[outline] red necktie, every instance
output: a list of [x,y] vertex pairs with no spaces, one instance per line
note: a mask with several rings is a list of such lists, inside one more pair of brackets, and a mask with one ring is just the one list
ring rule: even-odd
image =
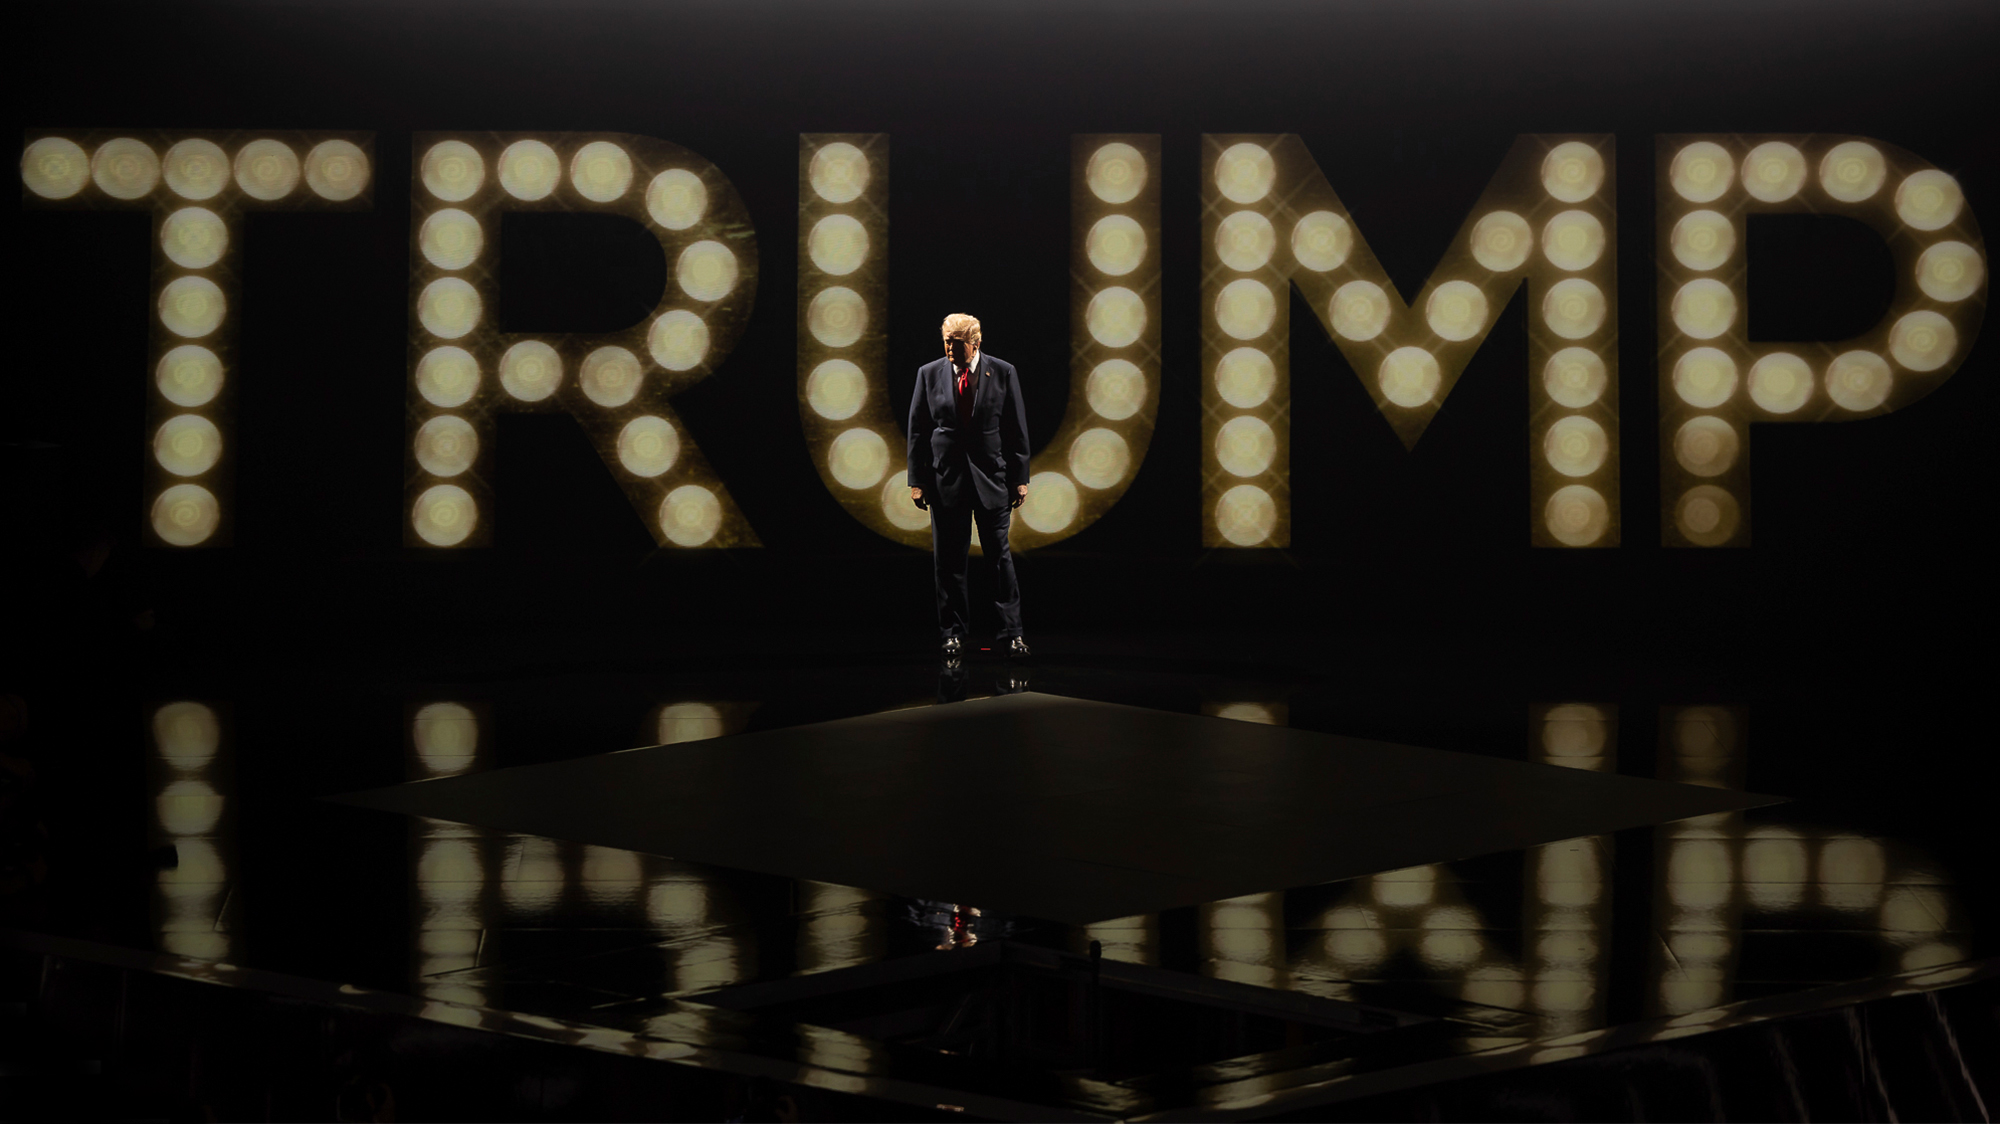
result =
[[969,366],[959,372],[956,383],[957,410],[962,428],[969,428],[971,417],[973,398],[971,391],[971,370]]

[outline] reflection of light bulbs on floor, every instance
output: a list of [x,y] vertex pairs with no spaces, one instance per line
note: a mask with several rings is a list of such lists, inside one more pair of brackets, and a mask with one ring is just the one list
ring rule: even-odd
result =
[[1231,419],[1218,429],[1214,442],[1214,449],[1217,461],[1225,471],[1239,477],[1258,476],[1272,468],[1277,448],[1276,435],[1268,423],[1258,417],[1240,416]]
[[24,151],[22,159],[22,176],[24,184],[36,195],[50,199],[62,199],[75,196],[89,176],[89,158],[82,147],[73,141],[60,137],[44,137],[31,142]]
[[561,173],[561,161],[549,145],[539,140],[524,139],[514,142],[502,151],[498,163],[498,178],[503,189],[510,195],[524,201],[539,201],[553,193]]
[[1708,340],[1721,336],[1734,325],[1738,305],[1734,294],[1723,282],[1707,278],[1691,280],[1682,286],[1672,299],[1671,314],[1676,326],[1683,334],[1696,339]]
[[1107,275],[1122,276],[1133,271],[1144,261],[1148,246],[1146,234],[1138,222],[1125,215],[1110,215],[1100,219],[1090,227],[1085,239],[1086,256],[1096,268]]
[[164,490],[156,500],[151,511],[151,523],[156,533],[163,541],[176,546],[197,545],[212,536],[219,524],[219,505],[211,492],[197,484],[177,484]]
[[163,286],[158,304],[161,322],[173,334],[186,338],[202,338],[214,332],[225,314],[227,302],[220,288],[206,277],[182,276]]
[[810,302],[807,313],[808,329],[816,340],[828,347],[847,347],[859,339],[868,322],[868,311],[864,299],[851,288],[836,286],[821,290]]
[[1745,190],[1756,199],[1766,202],[1782,202],[1796,195],[1805,182],[1806,164],[1803,156],[1796,147],[1781,141],[1772,141],[1755,146],[1744,159],[1741,176]]
[[417,498],[413,513],[413,527],[420,538],[434,546],[454,546],[466,540],[475,528],[478,517],[477,507],[470,494],[455,484],[439,484],[426,490]]
[[1690,350],[1676,362],[1672,376],[1675,393],[1689,405],[1704,409],[1718,407],[1733,395],[1737,380],[1737,365],[1729,355],[1716,348],[1703,347]]
[[504,353],[499,364],[500,381],[504,390],[517,400],[529,402],[543,401],[555,393],[563,379],[563,363],[551,345],[535,340],[524,340],[515,344]]
[[468,402],[479,387],[480,371],[477,362],[469,352],[454,346],[443,346],[431,350],[420,359],[415,376],[419,394],[430,404],[446,408],[454,408]]
[[1927,310],[1920,310],[1903,315],[1892,327],[1890,335],[1890,352],[1895,361],[1906,369],[1917,372],[1936,371],[1950,361],[1956,350],[1956,332],[1951,322],[1940,314]]
[[1423,407],[1435,398],[1441,384],[1441,371],[1436,359],[1430,352],[1420,347],[1408,346],[1394,349],[1380,363],[1377,374],[1378,384],[1385,398],[1396,405],[1408,408]]
[[649,354],[665,369],[678,372],[692,370],[704,361],[710,345],[710,331],[700,316],[686,309],[674,309],[663,314],[655,320],[648,333]]
[[1269,193],[1275,179],[1275,165],[1269,152],[1260,146],[1246,142],[1233,145],[1219,155],[1213,171],[1214,182],[1223,196],[1236,203],[1246,205],[1256,203]]
[[1916,230],[1931,231],[1942,229],[1956,221],[1963,207],[1963,191],[1953,176],[1935,169],[1926,169],[1911,174],[1900,183],[1895,198],[1895,206],[1902,221]]
[[230,182],[230,161],[220,146],[206,139],[190,138],[178,142],[169,148],[162,162],[163,179],[174,193],[189,200],[202,201],[215,197]]
[[675,488],[663,499],[658,514],[659,524],[668,540],[682,547],[700,546],[714,538],[720,527],[722,514],[720,501],[711,490],[700,485],[688,484]]
[[1022,519],[1033,530],[1046,534],[1056,533],[1069,527],[1078,516],[1079,496],[1074,483],[1061,472],[1043,471],[1032,475],[1029,482],[1029,495],[1020,508]]
[[1600,220],[1588,211],[1573,210],[1560,212],[1544,225],[1542,246],[1545,257],[1558,268],[1567,271],[1584,269],[1596,263],[1602,255],[1606,244],[1606,233]]
[[642,384],[643,372],[639,360],[632,352],[622,347],[608,346],[594,350],[586,356],[579,368],[579,384],[587,398],[597,405],[608,408],[623,406],[633,400]]
[[1148,319],[1146,307],[1137,293],[1127,288],[1114,286],[1099,292],[1089,302],[1085,311],[1085,324],[1093,338],[1106,347],[1121,348],[1136,342],[1144,330]]
[[1740,439],[1734,428],[1718,417],[1705,415],[1693,418],[1684,423],[1675,434],[1673,445],[1676,461],[1687,471],[1700,477],[1714,477],[1724,474],[1734,466],[1740,449]]
[[1276,235],[1270,221],[1258,212],[1245,210],[1232,213],[1218,223],[1214,241],[1217,254],[1222,263],[1231,269],[1244,272],[1259,269],[1267,264],[1275,247]]
[[1274,500],[1264,489],[1252,484],[1241,484],[1228,489],[1218,500],[1215,515],[1217,530],[1226,541],[1238,546],[1256,546],[1269,540],[1276,526],[1277,512]]
[[460,202],[470,198],[483,185],[485,172],[484,160],[476,149],[462,141],[446,140],[433,145],[425,153],[420,162],[420,177],[426,189],[437,198],[449,202]]
[[1085,171],[1085,180],[1092,193],[1103,202],[1116,205],[1127,203],[1137,197],[1147,180],[1146,161],[1136,148],[1122,142],[1112,142],[1097,149],[1088,160]]
[[1533,245],[1531,230],[1524,218],[1511,211],[1495,211],[1482,216],[1475,225],[1471,235],[1471,251],[1476,261],[1485,268],[1498,272],[1510,271],[1523,265]]
[[199,407],[213,400],[221,389],[223,374],[219,358],[205,346],[186,344],[170,349],[156,365],[155,376],[156,386],[167,400],[181,407]]
[[220,721],[212,708],[199,702],[181,701],[161,706],[154,714],[151,725],[159,755],[175,762],[184,772],[203,767],[218,753],[220,741]]
[[1851,411],[1871,410],[1883,405],[1893,387],[1892,372],[1887,362],[1874,352],[1853,349],[1838,356],[1829,365],[1825,374],[1825,384],[1829,396],[1838,406]]
[[1943,241],[1928,247],[1919,258],[1916,271],[1919,288],[1929,297],[1942,303],[1955,303],[1970,296],[1979,289],[1984,279],[1984,263],[1978,251],[1966,243],[1957,241]]
[[202,269],[215,264],[226,250],[229,239],[227,226],[221,218],[213,212],[201,207],[185,207],[174,212],[163,222],[160,235],[163,252],[174,264],[187,269]]
[[819,364],[808,376],[806,394],[809,406],[818,415],[829,420],[845,420],[858,412],[867,396],[867,381],[860,368],[849,360],[833,359]]
[[135,200],[150,193],[159,181],[160,170],[158,157],[150,146],[134,138],[122,137],[102,143],[90,159],[91,178],[105,194],[120,200]]
[[1214,311],[1217,324],[1227,335],[1240,340],[1256,339],[1269,332],[1275,320],[1277,309],[1276,300],[1269,287],[1258,280],[1242,278],[1224,285],[1215,300]]
[[630,156],[622,147],[611,141],[600,140],[586,143],[572,155],[569,171],[572,185],[579,194],[594,202],[610,202],[622,197],[629,189],[633,176],[633,168]]
[[885,516],[891,524],[904,531],[917,531],[930,527],[930,517],[927,511],[918,509],[910,498],[907,472],[893,473],[881,492],[881,505]]
[[369,177],[369,163],[365,152],[358,146],[346,140],[330,139],[317,145],[308,152],[304,162],[304,174],[309,187],[318,195],[330,201],[340,202],[355,198],[366,188]]
[[1341,285],[1330,300],[1329,316],[1335,332],[1342,337],[1357,342],[1373,339],[1386,327],[1390,310],[1389,298],[1381,287],[1371,281],[1357,280]]
[[1606,300],[1598,286],[1581,278],[1566,278],[1549,287],[1542,302],[1543,319],[1551,331],[1565,339],[1583,339],[1595,333],[1602,325],[1606,317]]
[[644,478],[658,477],[671,469],[676,462],[680,451],[680,438],[674,426],[663,417],[644,415],[628,421],[618,435],[616,446],[620,463],[627,471]]
[[1071,472],[1077,483],[1092,489],[1108,489],[1124,480],[1130,464],[1130,451],[1123,437],[1111,429],[1099,427],[1084,431],[1071,446],[1068,461]]
[[1733,537],[1740,523],[1740,508],[1735,498],[1722,488],[1704,484],[1690,489],[1675,503],[1674,518],[1676,527],[1692,544],[1703,546],[1723,545]]
[[678,259],[676,273],[678,284],[691,299],[704,302],[713,302],[721,299],[732,291],[738,279],[739,267],[734,253],[719,241],[703,240],[692,243],[684,249]]
[[831,275],[842,276],[852,273],[865,261],[871,245],[866,228],[852,216],[832,213],[818,220],[808,233],[807,244],[809,258],[818,269]]
[[1426,304],[1426,318],[1434,333],[1448,341],[1462,341],[1474,337],[1485,327],[1488,315],[1488,303],[1484,293],[1477,286],[1465,281],[1446,281],[1434,290]]
[[1326,272],[1340,267],[1348,259],[1353,243],[1353,231],[1346,219],[1334,212],[1321,210],[1309,213],[1298,220],[1292,232],[1291,243],[1293,255],[1302,267],[1318,272]]
[[476,290],[462,278],[447,277],[431,281],[419,295],[418,306],[419,321],[430,334],[446,339],[458,339],[470,332],[479,322],[483,309],[481,298]]
[[842,486],[856,490],[870,488],[878,484],[888,471],[890,460],[888,445],[879,433],[864,427],[855,427],[842,432],[830,445],[827,461],[830,472]]
[[456,208],[443,208],[429,215],[419,229],[418,241],[421,252],[432,265],[444,270],[459,270],[472,263],[483,250],[484,233],[477,219],[467,212]]
[[1699,271],[1712,270],[1727,262],[1733,254],[1737,239],[1733,224],[1724,216],[1712,210],[1696,210],[1684,216],[1676,223],[1670,238],[1671,249],[1676,259],[1687,268]]
[[259,200],[272,201],[286,197],[296,188],[301,175],[300,159],[288,144],[274,139],[266,138],[251,141],[239,150],[234,161],[236,183],[247,194]]
[[854,145],[844,142],[834,142],[821,146],[814,154],[808,164],[808,180],[815,192],[826,202],[840,204],[851,202],[860,196],[870,180],[870,166],[866,155]]
[[1821,185],[1828,195],[1843,202],[1855,203],[1871,198],[1881,189],[1886,177],[1886,166],[1881,152],[1871,144],[1859,141],[1849,141],[1836,145],[1828,151],[1821,161],[1819,175]]
[[1595,195],[1602,185],[1606,172],[1603,157],[1594,147],[1579,141],[1571,141],[1555,145],[1545,158],[1542,167],[1542,179],[1544,187],[1552,197],[1563,202],[1574,203],[1585,201]]
[[154,442],[155,459],[167,472],[184,477],[201,475],[214,467],[221,455],[222,441],[220,432],[211,421],[197,414],[182,414],[169,419],[156,430]]
[[1748,394],[1757,406],[1771,413],[1788,414],[1800,409],[1812,396],[1814,381],[1811,369],[1802,358],[1789,353],[1775,352],[1761,357],[1753,363],[1747,378]]
[[419,464],[426,472],[439,477],[456,476],[471,468],[477,457],[479,445],[477,433],[467,421],[454,415],[439,415],[428,420],[419,429],[415,438],[415,456]]
[[1544,457],[1550,466],[1563,475],[1573,477],[1588,476],[1601,468],[1608,454],[1608,438],[1602,427],[1594,420],[1579,416],[1567,416],[1550,425],[1543,442]]
[[1556,351],[1546,363],[1543,373],[1543,386],[1549,397],[1560,405],[1573,409],[1587,407],[1601,398],[1608,383],[1608,370],[1602,357],[1587,348],[1571,347]]
[[1601,493],[1587,485],[1573,484],[1555,490],[1544,505],[1544,523],[1553,538],[1567,546],[1588,546],[1601,539],[1609,527],[1609,508]]
[[1127,360],[1114,358],[1099,364],[1092,370],[1086,382],[1086,399],[1092,410],[1100,416],[1110,420],[1125,420],[1137,413],[1148,397],[1145,377],[1138,367]]
[[707,210],[707,189],[698,175],[685,169],[670,169],[655,176],[647,188],[646,199],[648,212],[655,222],[668,229],[684,230],[699,222]]

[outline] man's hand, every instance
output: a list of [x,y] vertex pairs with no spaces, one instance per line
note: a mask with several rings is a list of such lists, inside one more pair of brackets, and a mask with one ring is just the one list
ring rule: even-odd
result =
[[1023,504],[1028,494],[1028,484],[1017,485],[1016,494],[1009,508],[1017,509]]
[[927,510],[928,506],[923,489],[919,487],[912,486],[910,490],[912,503],[920,510]]

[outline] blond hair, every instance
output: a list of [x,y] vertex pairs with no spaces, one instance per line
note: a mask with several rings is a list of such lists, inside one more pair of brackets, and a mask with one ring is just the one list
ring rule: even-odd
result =
[[942,334],[947,338],[963,333],[976,348],[981,342],[982,338],[980,321],[971,315],[962,313],[956,313],[946,316],[942,323]]

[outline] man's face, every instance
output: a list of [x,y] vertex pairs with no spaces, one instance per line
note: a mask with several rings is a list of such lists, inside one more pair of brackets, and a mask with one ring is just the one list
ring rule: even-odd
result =
[[946,354],[955,365],[962,367],[966,366],[977,349],[976,345],[966,334],[945,335],[944,340]]

